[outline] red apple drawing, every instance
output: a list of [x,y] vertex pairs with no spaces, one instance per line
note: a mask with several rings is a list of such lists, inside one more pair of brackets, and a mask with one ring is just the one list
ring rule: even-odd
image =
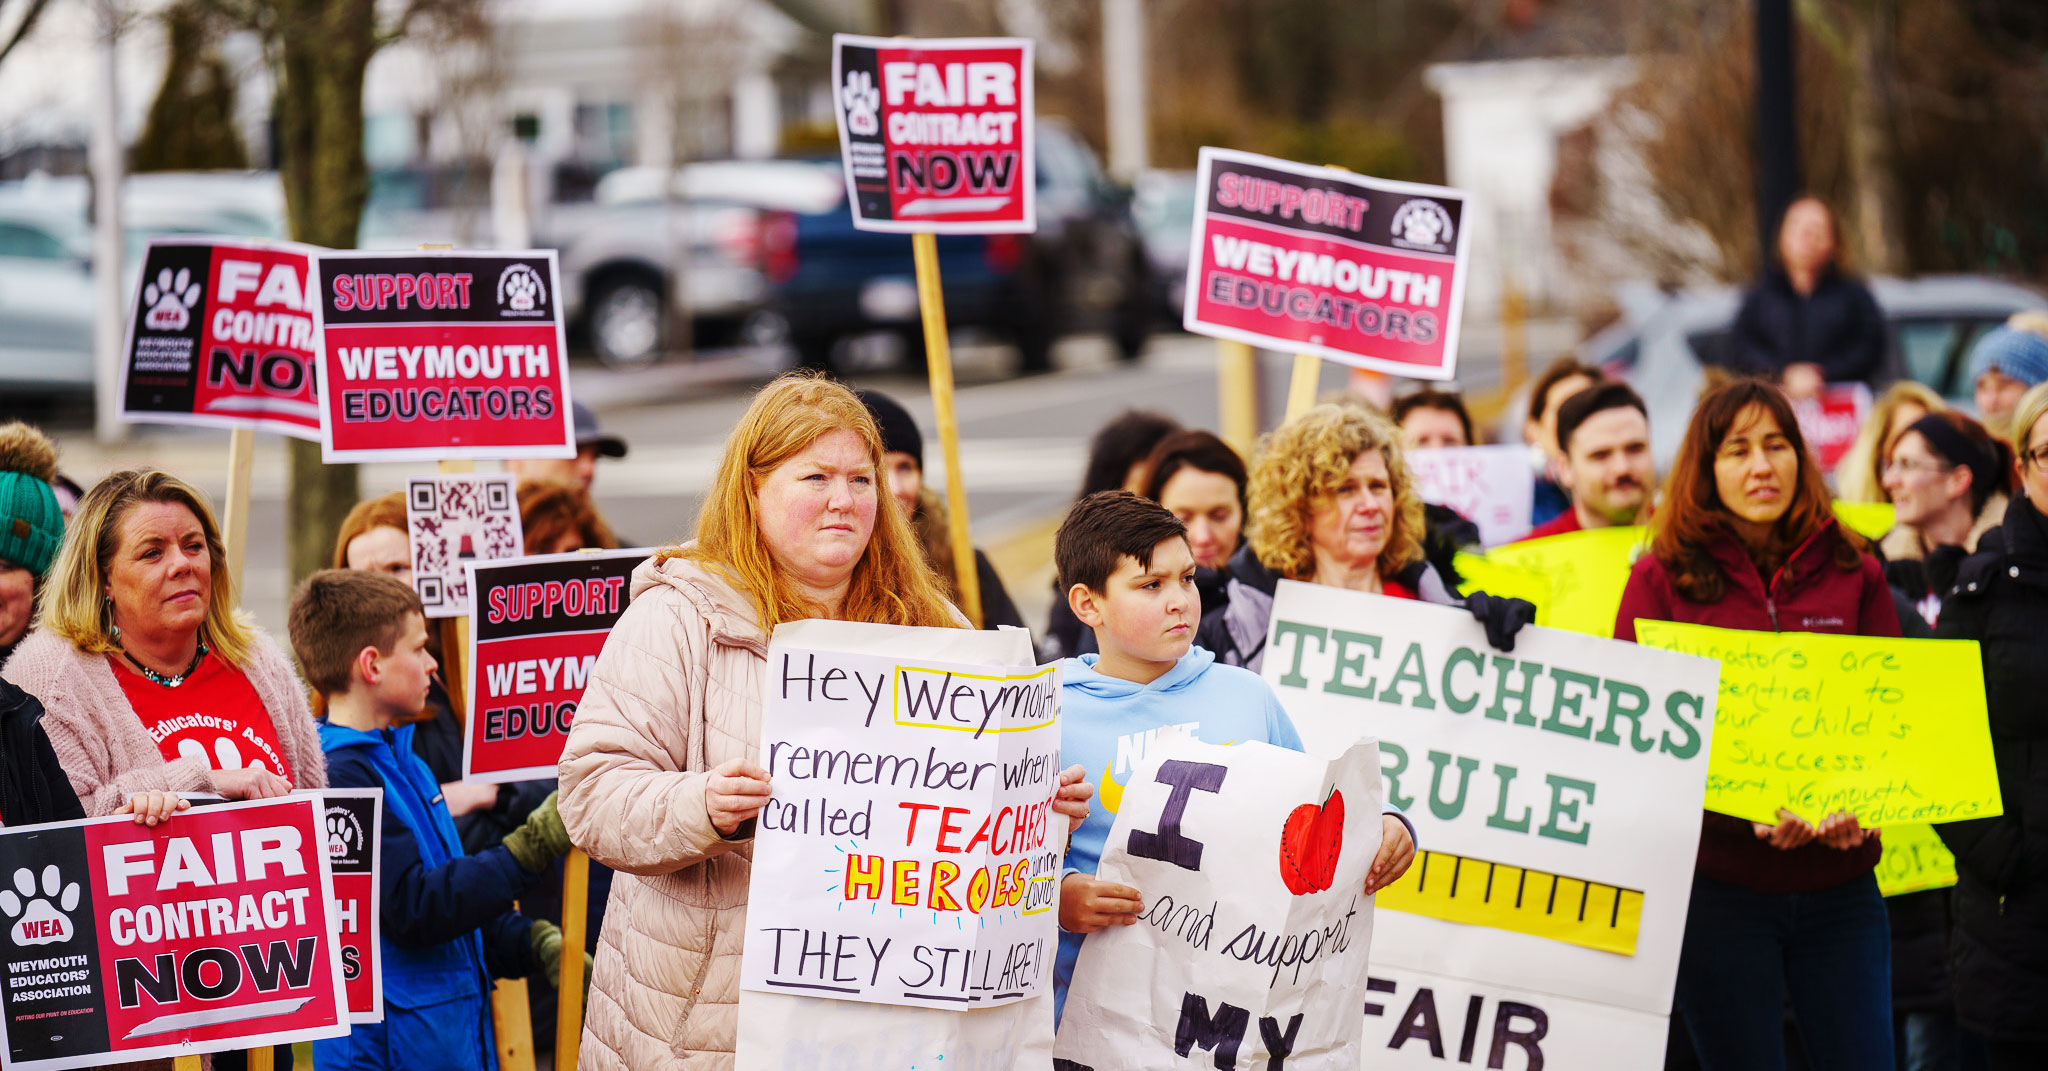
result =
[[1323,805],[1303,804],[1293,809],[1285,823],[1280,844],[1280,873],[1283,881],[1292,894],[1299,896],[1331,889],[1342,848],[1346,806],[1341,793],[1333,788]]

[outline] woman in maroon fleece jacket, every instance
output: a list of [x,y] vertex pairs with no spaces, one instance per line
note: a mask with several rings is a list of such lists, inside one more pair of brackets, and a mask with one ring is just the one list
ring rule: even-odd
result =
[[[1882,848],[1851,814],[1830,815],[1816,828],[1782,808],[1776,826],[1705,813],[1675,999],[1705,1070],[1778,1071],[1786,1066],[1781,1013],[1788,995],[1810,1065],[1819,1071],[1894,1067],[1887,916],[1872,873]],[[1898,623],[1881,567],[1832,517],[1828,491],[1783,395],[1768,384],[1743,379],[1711,391],[1695,412],[1656,517],[1653,543],[1633,569],[1617,616],[1616,638],[1634,641],[1639,618],[1737,629],[1898,636]]]

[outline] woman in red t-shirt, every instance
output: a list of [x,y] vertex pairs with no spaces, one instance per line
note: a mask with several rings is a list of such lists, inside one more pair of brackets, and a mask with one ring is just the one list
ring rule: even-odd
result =
[[131,470],[108,476],[85,496],[71,522],[46,590],[38,628],[25,639],[5,668],[9,679],[42,701],[50,741],[89,816],[112,814],[139,792],[211,792],[233,799],[259,799],[326,785],[324,766],[306,696],[286,656],[238,611],[218,526],[199,491],[175,477],[153,470]]
[[1468,607],[1486,627],[1490,644],[1511,651],[1515,632],[1533,620],[1535,608],[1526,601],[1496,598],[1480,593],[1461,600],[1425,560],[1423,550],[1423,506],[1419,489],[1403,458],[1400,431],[1390,420],[1361,404],[1321,404],[1299,415],[1269,435],[1252,469],[1249,495],[1250,527],[1248,543],[1230,559],[1225,606],[1205,615],[1196,641],[1225,663],[1260,670],[1278,579],[1285,578],[1376,594]]
[[[1675,1011],[1686,1023],[1705,1071],[1785,1067],[1783,1009],[1789,999],[1809,1059],[1815,1067],[1888,1068],[1894,1064],[1888,917],[1872,872],[1881,852],[1878,838],[1848,813],[1830,815],[1812,825],[1782,807],[1776,823],[1759,823],[1709,811],[1704,815],[1675,995]],[[1790,405],[1775,386],[1744,379],[1722,386],[1700,401],[1673,467],[1649,552],[1636,562],[1623,595],[1614,636],[1633,642],[1638,619],[1663,620],[1745,630],[1898,636],[1899,626],[1884,574],[1860,538],[1837,525],[1819,467],[1809,454]]]

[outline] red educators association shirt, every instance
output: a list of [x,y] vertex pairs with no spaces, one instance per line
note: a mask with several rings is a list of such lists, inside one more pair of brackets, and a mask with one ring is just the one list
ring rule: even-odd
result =
[[167,761],[188,757],[197,759],[211,769],[235,769],[260,766],[291,780],[292,773],[274,726],[257,692],[244,673],[209,652],[189,678],[176,688],[162,686],[139,674],[120,655],[109,655],[116,677],[136,714]]

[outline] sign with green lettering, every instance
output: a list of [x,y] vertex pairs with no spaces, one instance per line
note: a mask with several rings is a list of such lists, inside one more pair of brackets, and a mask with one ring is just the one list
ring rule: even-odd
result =
[[1414,821],[1421,852],[1404,879],[1378,894],[1373,973],[1396,997],[1375,1006],[1389,1022],[1388,1054],[1375,1067],[1441,1066],[1433,1053],[1472,1037],[1496,1054],[1520,1047],[1528,1065],[1660,1067],[1697,846],[1719,677],[1713,661],[1535,625],[1521,631],[1512,654],[1492,649],[1471,615],[1453,608],[1284,581],[1278,589],[1263,667],[1311,752],[1328,752],[1361,735],[1378,738],[1387,797]]

